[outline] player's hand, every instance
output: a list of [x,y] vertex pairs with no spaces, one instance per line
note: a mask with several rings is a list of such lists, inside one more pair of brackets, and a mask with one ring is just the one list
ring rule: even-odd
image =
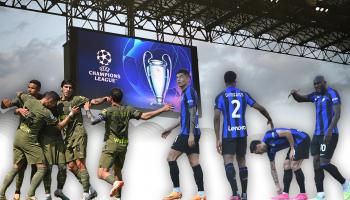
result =
[[71,111],[74,115],[80,112],[80,108],[76,106],[74,106],[71,110]]
[[267,123],[268,126],[269,124],[272,130],[274,127],[273,121],[272,120],[268,120]]
[[276,186],[276,190],[277,194],[282,194],[283,191],[281,186],[278,184]]
[[195,146],[195,140],[194,135],[190,133],[189,135],[188,142],[188,146],[192,148],[193,147]]
[[105,99],[106,102],[110,103],[112,100],[112,98],[108,96],[106,96]]
[[327,134],[324,138],[324,143],[327,144],[331,141],[332,137],[332,133],[327,133]]
[[85,111],[90,110],[91,106],[91,102],[86,102],[84,105],[84,110],[87,110]]
[[293,148],[291,148],[289,158],[290,156],[290,161],[294,161],[295,159],[295,149]]
[[298,93],[300,90],[301,89],[293,89],[292,91],[291,89],[290,95],[289,93],[288,98],[293,95]]
[[161,136],[163,139],[166,139],[171,132],[171,130],[169,130],[164,132],[163,132]]
[[25,108],[18,108],[17,110],[16,108],[16,113],[18,113],[22,116],[25,117],[29,115],[29,110]]
[[165,112],[172,110],[173,110],[174,106],[170,104],[166,104],[162,107],[162,111]]
[[222,154],[222,142],[219,138],[219,140],[217,140],[216,144],[217,152],[220,154]]
[[8,98],[4,98],[1,103],[1,108],[4,109],[11,107],[11,100]]

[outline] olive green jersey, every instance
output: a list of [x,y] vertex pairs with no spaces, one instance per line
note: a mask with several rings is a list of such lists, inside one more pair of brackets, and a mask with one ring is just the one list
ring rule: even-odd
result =
[[44,106],[41,102],[30,95],[26,94],[21,94],[17,97],[24,103],[23,106],[24,108],[28,109],[29,113],[28,116],[24,117],[22,121],[21,119],[20,125],[18,131],[25,133],[24,136],[29,136],[29,137],[34,139],[34,137],[36,142],[37,140],[37,135],[38,137],[40,131],[45,124],[51,125],[55,125],[58,123],[58,119],[53,115],[51,111]]
[[[73,116],[67,126],[63,129],[64,137],[65,142],[67,146],[73,146],[72,141],[76,140],[75,139],[86,135],[86,131],[83,125],[83,117],[81,111]],[[71,99],[67,100],[61,100],[58,102],[59,118],[62,120],[70,113],[71,109],[75,106],[82,107],[87,101],[88,103],[89,99],[85,97],[81,96],[73,96]]]
[[105,124],[105,135],[104,139],[105,141],[110,140],[115,140],[116,138],[123,139],[127,139],[128,137],[128,128],[129,120],[134,118],[135,119],[140,119],[142,112],[133,108],[134,107],[126,106],[112,106],[102,110],[102,111],[100,115],[102,116],[106,123]]

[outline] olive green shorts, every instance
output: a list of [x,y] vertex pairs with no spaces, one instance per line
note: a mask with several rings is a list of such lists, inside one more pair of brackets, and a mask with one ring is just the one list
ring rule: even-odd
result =
[[87,135],[83,135],[83,136],[76,138],[75,137],[74,141],[69,142],[75,145],[65,147],[67,148],[66,149],[65,154],[66,161],[67,163],[80,159],[85,159],[86,157],[87,139]]
[[[28,164],[37,164],[46,163],[45,157],[42,148],[38,142],[32,142],[26,141],[25,144],[19,144],[15,142],[13,147],[14,163],[15,164],[19,164],[19,163],[27,161]],[[19,142],[22,143],[24,142]]]
[[49,142],[44,142],[43,141],[42,146],[47,163],[51,165],[66,164],[65,153],[65,144],[64,146],[63,140],[58,140]]
[[105,145],[102,151],[99,163],[99,168],[102,168],[109,169],[113,166],[118,167],[116,168],[122,169],[124,164],[127,147],[128,144],[122,144],[116,143],[112,141],[108,140]]

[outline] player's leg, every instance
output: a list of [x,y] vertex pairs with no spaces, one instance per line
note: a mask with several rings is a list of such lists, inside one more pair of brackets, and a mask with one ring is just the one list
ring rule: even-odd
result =
[[67,171],[65,153],[65,146],[63,140],[62,140],[55,143],[55,153],[56,157],[54,160],[54,164],[57,165],[58,169],[57,178],[57,188],[54,193],[55,196],[62,199],[63,200],[69,200],[69,199],[63,192],[63,188],[65,184],[67,176]]
[[205,200],[206,198],[204,191],[204,190],[203,171],[199,162],[199,151],[198,153],[196,152],[197,153],[192,153],[187,155],[191,166],[193,170],[194,176],[195,181],[197,186],[198,192],[198,194],[192,199],[195,200]]
[[285,160],[284,159],[283,167],[284,171],[283,180],[283,184],[284,188],[283,193],[289,195],[289,191],[290,187],[293,177],[293,172],[291,166],[291,161],[289,160],[289,156],[290,152],[288,152],[288,153]]
[[36,190],[39,185],[43,179],[47,171],[47,165],[42,162],[36,164],[37,168],[37,172],[34,175],[31,182],[28,192],[28,198],[33,198],[34,200],[35,192]]
[[0,190],[0,200],[5,199],[6,199],[5,194],[7,189],[12,182],[15,177],[22,168],[24,163],[26,163],[26,159],[25,154],[22,150],[21,148],[16,145],[14,145],[13,150],[14,162],[12,168],[6,175],[3,181],[3,183]]
[[333,135],[331,140],[328,144],[322,143],[321,145],[320,152],[320,164],[321,168],[328,172],[334,178],[343,186],[344,198],[345,199],[349,199],[350,197],[350,192],[349,181],[347,181],[339,171],[337,167],[330,162],[332,158],[337,145],[338,140],[338,136],[337,135]]
[[[177,160],[182,154],[182,152],[174,149],[172,148],[169,152],[167,157],[167,161],[169,166],[170,171],[170,175],[173,185],[173,191],[167,196],[162,199],[164,200],[168,200],[179,199],[183,196],[182,195],[180,187],[179,174],[179,169],[177,164]],[[175,140],[176,141],[179,139]]]
[[47,170],[43,178],[43,181],[45,193],[45,198],[46,200],[50,200],[52,199],[51,196],[51,186],[52,178],[51,180],[52,170],[52,165],[47,165]]
[[247,137],[242,137],[244,138],[239,138],[237,139],[236,158],[238,164],[239,170],[239,175],[241,184],[242,192],[241,199],[243,200],[247,200],[247,195],[248,177],[248,169],[246,165],[246,158],[245,158],[247,146]]
[[236,155],[237,149],[237,139],[223,139],[222,144],[222,151],[225,169],[227,179],[231,187],[232,193],[231,199],[237,198],[239,197],[238,190],[237,182],[236,177],[236,172],[233,163]]
[[299,186],[300,192],[294,199],[297,200],[307,200],[308,198],[305,188],[305,177],[303,172],[301,168],[301,166],[304,160],[309,158],[309,153],[308,149],[310,148],[310,139],[308,136],[304,141],[297,146],[295,150],[294,160],[291,163],[291,167],[295,175],[296,179],[297,182]]
[[311,154],[313,158],[314,176],[315,183],[317,191],[317,195],[311,200],[321,200],[325,199],[324,187],[323,186],[324,177],[324,172],[322,168],[320,166],[320,150],[321,144],[323,140],[323,136],[318,136],[314,135],[311,142]]
[[66,181],[67,175],[67,170],[66,165],[62,163],[63,164],[58,164],[57,182],[57,188],[54,193],[55,196],[62,199],[63,200],[69,200],[69,199],[63,192],[63,188]]
[[295,197],[292,199],[299,200],[307,200],[308,198],[306,193],[305,184],[305,177],[303,172],[301,168],[301,165],[303,161],[303,159],[299,160],[296,160],[291,162],[291,167],[295,175],[298,185],[299,185],[300,193]]
[[18,174],[16,178],[16,187],[14,197],[13,199],[16,200],[20,200],[20,195],[21,191],[20,191],[22,186],[25,173],[26,167],[27,167],[27,163],[26,161],[21,165],[23,166],[19,169]]
[[127,145],[123,145],[123,147],[122,148],[122,144],[118,145],[107,145],[106,143],[106,145],[103,149],[99,163],[98,176],[100,179],[105,181],[111,185],[112,185],[112,188],[110,194],[109,194],[111,197],[116,195],[121,187],[122,187],[124,183],[121,179],[121,177],[116,178],[113,174],[110,173],[110,170],[114,164],[118,168],[122,169],[124,163]]

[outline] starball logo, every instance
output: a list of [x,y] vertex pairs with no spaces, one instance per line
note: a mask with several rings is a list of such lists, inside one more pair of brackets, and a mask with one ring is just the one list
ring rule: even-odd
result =
[[93,76],[95,81],[102,82],[107,82],[114,83],[121,78],[120,74],[109,73],[109,72],[111,69],[111,68],[107,66],[110,65],[112,61],[112,57],[111,53],[103,49],[102,49],[97,52],[97,57],[96,57],[99,64],[101,64],[102,65],[98,67],[99,71],[89,70],[88,72],[90,76]]

